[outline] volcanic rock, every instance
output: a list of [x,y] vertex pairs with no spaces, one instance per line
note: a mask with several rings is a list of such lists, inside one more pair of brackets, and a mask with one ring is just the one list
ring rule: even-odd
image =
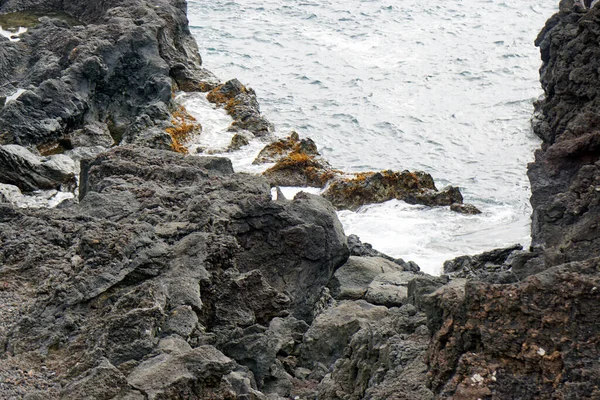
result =
[[16,186],[23,191],[29,192],[42,189],[58,189],[62,186],[69,187],[75,187],[75,178],[74,173],[75,167],[74,163],[70,158],[63,155],[57,155],[45,158],[41,158],[32,153],[22,146],[14,145],[4,145],[0,147],[0,182]]
[[260,152],[254,160],[252,164],[270,163],[277,162],[286,157],[292,152],[305,154],[313,157],[320,156],[316,145],[313,140],[309,138],[301,140],[296,132],[292,132],[289,137],[276,141],[265,146]]
[[463,198],[458,188],[448,187],[442,191],[438,191],[431,176],[423,172],[411,172],[407,171],[397,172],[387,170],[380,172],[374,172],[360,173],[348,176],[339,176],[330,181],[323,194],[338,209],[344,209],[355,210],[364,205],[383,202],[393,199],[402,200],[410,204],[421,204],[429,206],[448,206],[455,203],[462,203]]
[[235,131],[246,130],[258,137],[268,136],[273,129],[272,125],[261,115],[259,105],[254,90],[243,85],[238,79],[234,79],[216,87],[207,94],[207,99],[211,102],[224,107],[227,112],[234,120],[230,127],[230,131]]

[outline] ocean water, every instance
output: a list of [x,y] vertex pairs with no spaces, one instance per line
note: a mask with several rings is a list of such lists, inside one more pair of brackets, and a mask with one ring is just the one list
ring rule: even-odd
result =
[[[464,216],[443,208],[430,208],[393,201],[339,214],[347,234],[353,233],[390,255],[417,262],[426,273],[439,273],[444,260],[517,243],[529,246],[530,223],[529,186],[525,169],[539,143],[529,128],[533,101],[542,93],[538,81],[539,53],[532,43],[545,22],[557,9],[558,0],[527,2],[516,0],[447,0],[443,2],[411,2],[396,0],[264,0],[190,0],[188,11],[192,33],[197,40],[205,66],[224,81],[235,77],[256,90],[263,114],[276,125],[277,136],[286,136],[293,129],[303,137],[311,137],[334,167],[345,171],[422,170],[432,174],[439,189],[448,184],[459,186],[466,200],[484,211],[481,216]],[[226,145],[231,135],[226,132],[228,117],[195,94],[182,99],[205,127],[198,146],[218,150]],[[237,170],[258,171],[250,162],[263,144],[256,142],[242,152],[230,154]]]

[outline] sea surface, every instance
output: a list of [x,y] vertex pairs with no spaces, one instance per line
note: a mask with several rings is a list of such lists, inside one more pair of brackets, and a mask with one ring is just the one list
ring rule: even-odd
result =
[[[311,137],[334,167],[345,171],[422,170],[432,174],[439,189],[448,184],[459,186],[466,200],[484,211],[480,216],[463,216],[447,209],[408,205],[398,200],[338,213],[347,234],[353,233],[379,250],[417,263],[428,273],[439,274],[444,260],[517,243],[530,245],[530,191],[525,169],[540,141],[530,131],[531,103],[542,94],[538,80],[539,52],[532,43],[548,18],[557,10],[558,0],[527,2],[520,0],[446,0],[442,2],[419,2],[380,0],[238,0],[189,0],[190,27],[198,43],[205,66],[224,81],[235,77],[256,91],[264,115],[276,125],[276,135],[284,137],[293,129],[303,137]],[[232,135],[225,132],[230,119],[197,95],[182,99],[205,127],[198,146],[224,148]],[[236,170],[253,170],[250,161],[264,144],[256,142],[242,152],[232,155]]]

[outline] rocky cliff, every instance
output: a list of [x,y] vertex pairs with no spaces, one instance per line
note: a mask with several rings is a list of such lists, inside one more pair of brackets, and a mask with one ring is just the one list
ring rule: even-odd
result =
[[[536,103],[534,130],[544,141],[529,169],[534,211],[531,250],[517,246],[447,261],[441,278],[421,274],[414,263],[386,256],[353,236],[346,237],[331,204],[324,198],[301,193],[293,199],[272,199],[267,178],[234,172],[229,159],[185,155],[185,136],[202,130],[173,100],[173,90],[210,91],[214,102],[227,104],[235,127],[266,136],[271,126],[260,115],[254,92],[235,81],[223,84],[202,67],[196,45],[187,28],[186,2],[177,0],[83,2],[42,0],[20,1],[0,0],[0,13],[14,19],[33,14],[35,22],[18,42],[0,38],[0,96],[10,96],[19,88],[23,93],[0,108],[0,183],[20,186],[21,190],[79,186],[78,201],[68,199],[53,209],[22,209],[11,204],[7,190],[0,193],[0,399],[148,399],[600,399],[600,264],[597,228],[600,185],[595,91],[600,87],[597,62],[600,8],[587,9],[565,0],[536,40],[542,55],[541,81],[546,95]],[[77,183],[64,164],[81,159]]]

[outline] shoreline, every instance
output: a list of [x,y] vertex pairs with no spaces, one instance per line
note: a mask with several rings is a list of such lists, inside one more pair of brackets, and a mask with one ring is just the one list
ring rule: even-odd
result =
[[[331,203],[322,197],[300,192],[293,200],[271,195],[274,179],[302,179],[341,185],[381,184],[386,197],[389,180],[395,178],[408,201],[456,203],[450,190],[439,192],[428,174],[390,171],[348,177],[328,167],[311,140],[295,136],[271,143],[277,167],[266,177],[235,172],[229,158],[189,156],[185,143],[203,127],[173,100],[178,90],[207,92],[234,117],[231,129],[269,138],[273,128],[261,115],[254,92],[236,81],[221,82],[202,66],[197,46],[189,31],[184,0],[152,0],[151,5],[135,0],[116,6],[64,1],[59,11],[47,0],[8,1],[0,5],[0,13],[28,10],[68,13],[86,25],[74,27],[67,21],[43,17],[15,42],[0,37],[0,96],[20,85],[29,89],[0,109],[0,178],[24,190],[70,188],[79,183],[78,202],[67,200],[54,209],[16,208],[0,196],[0,372],[0,397],[28,398],[139,400],[182,398],[205,399],[375,399],[500,398],[549,399],[557,395],[590,400],[600,394],[598,323],[600,319],[600,247],[595,225],[599,212],[596,101],[585,94],[600,86],[594,77],[598,66],[581,57],[574,63],[566,63],[578,50],[590,55],[600,54],[595,27],[600,8],[585,10],[565,0],[535,41],[542,53],[541,81],[547,96],[538,102],[535,133],[545,140],[529,167],[534,212],[532,248],[525,250],[517,246],[446,261],[442,277],[420,273],[414,263],[385,255],[353,235],[347,237]],[[76,179],[69,153],[82,158],[80,175]]]

